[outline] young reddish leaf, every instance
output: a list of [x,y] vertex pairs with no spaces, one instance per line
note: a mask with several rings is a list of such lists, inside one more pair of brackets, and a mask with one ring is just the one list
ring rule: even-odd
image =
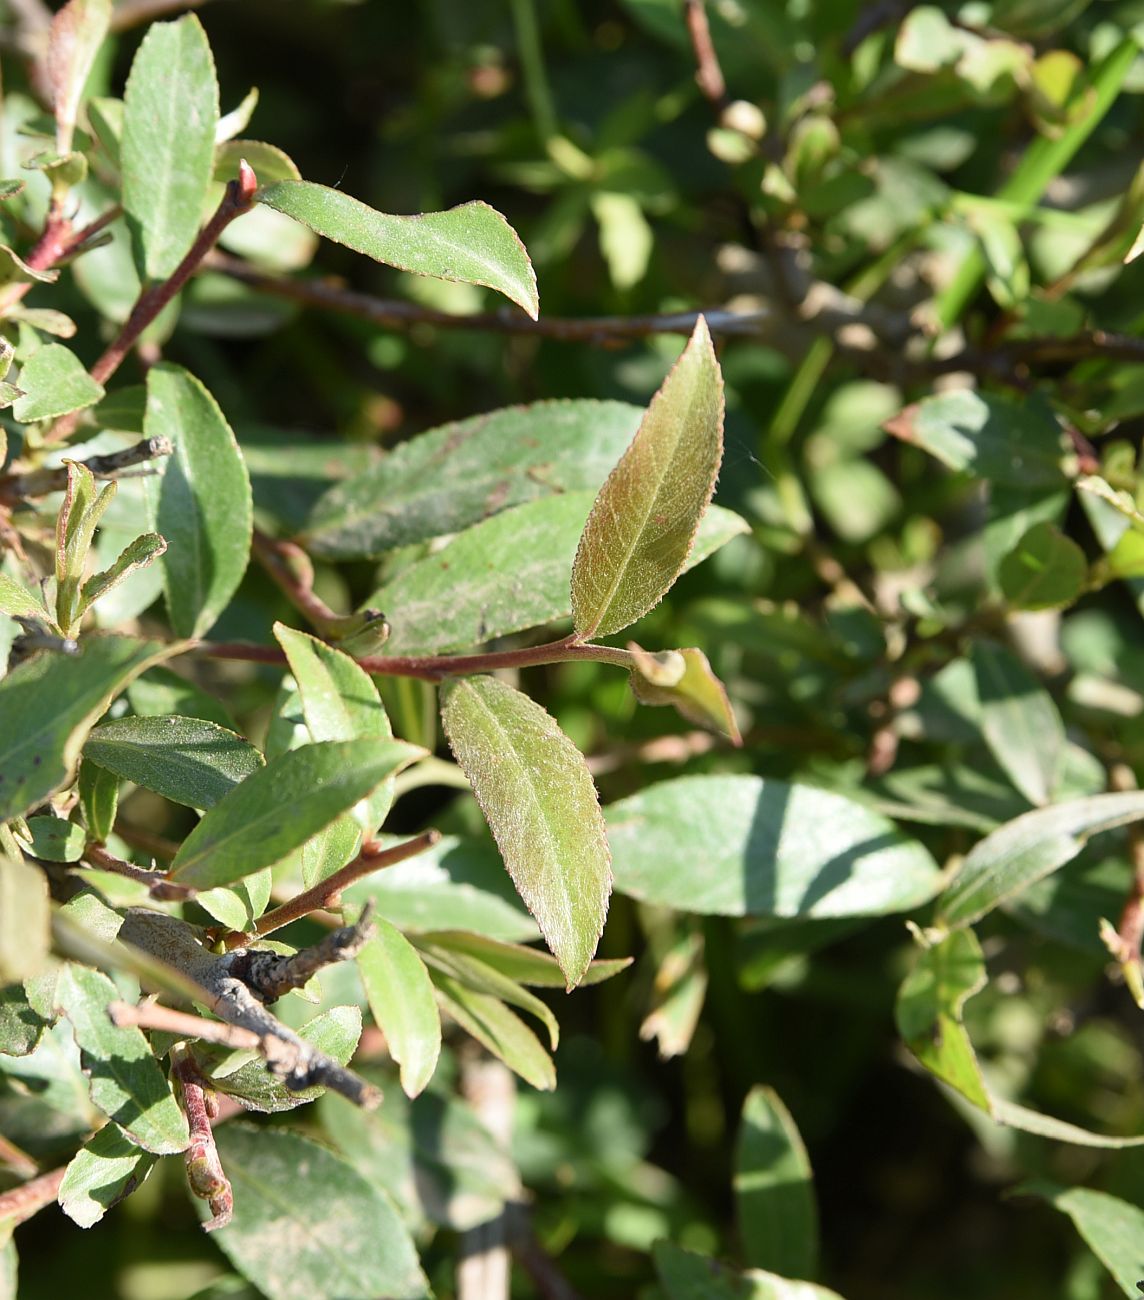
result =
[[198,18],[189,14],[173,22],[152,24],[135,56],[125,88],[121,146],[124,209],[139,235],[139,262],[145,279],[160,280],[170,275],[188,251],[200,227],[212,177],[216,126],[219,116],[217,80],[209,43]]
[[471,202],[445,211],[406,216],[381,213],[339,191],[310,182],[285,180],[262,187],[256,201],[292,217],[318,234],[398,269],[446,280],[479,285],[496,290],[521,306],[535,320],[539,306],[534,272],[524,246],[504,216],[483,202]]
[[501,681],[485,676],[450,683],[443,698],[442,721],[452,750],[472,786],[514,882],[561,967],[570,989],[583,978],[602,932],[611,886],[610,855],[595,788],[582,755],[542,707]]
[[431,980],[421,957],[400,931],[380,917],[374,917],[376,934],[358,954],[356,960],[375,1023],[383,1031],[390,1054],[399,1065],[402,1088],[410,1098],[419,1095],[430,1081],[436,1067],[441,1047],[441,1025]]
[[666,652],[681,662],[678,673],[672,672],[673,680],[662,680],[662,666],[657,657],[634,645],[628,646],[636,656],[636,666],[629,677],[633,692],[640,703],[653,706],[672,705],[686,719],[726,737],[738,747],[743,743],[723,684],[713,672],[705,654],[698,647]]
[[180,635],[200,636],[209,630],[230,600],[245,571],[250,551],[253,511],[249,476],[235,437],[213,397],[197,378],[176,366],[161,362],[148,371],[145,433],[172,439],[175,453],[163,460],[156,476],[147,480],[153,526],[169,543],[161,560],[167,604],[172,625]]
[[70,0],[54,17],[50,28],[47,58],[47,70],[56,122],[56,150],[60,155],[71,151],[73,134],[82,93],[97,54],[109,28],[111,16],[111,0]]
[[657,604],[685,567],[701,519],[710,501],[722,455],[724,402],[722,378],[706,323],[701,317],[690,341],[649,406],[635,438],[603,486],[584,529],[574,563],[571,590],[574,624],[580,637],[612,634],[634,622]]

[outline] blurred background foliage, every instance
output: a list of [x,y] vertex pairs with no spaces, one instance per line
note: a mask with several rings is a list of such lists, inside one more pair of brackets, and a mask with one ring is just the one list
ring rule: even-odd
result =
[[[943,863],[1031,805],[1028,789],[984,727],[966,655],[981,635],[1008,640],[1063,718],[1069,746],[1057,797],[1084,795],[1139,776],[1144,759],[1143,565],[1114,551],[1123,530],[1056,467],[1043,474],[1011,439],[1023,419],[1034,450],[1048,427],[1069,432],[1072,464],[1135,497],[1140,447],[1143,259],[1123,263],[1144,217],[1139,167],[1144,60],[1124,45],[1144,20],[1141,0],[976,0],[937,7],[892,0],[712,0],[707,10],[726,93],[700,89],[681,0],[219,0],[202,8],[228,109],[254,84],[261,95],[248,135],[280,145],[309,179],[340,187],[387,212],[417,212],[480,197],[507,214],[537,266],[543,317],[647,317],[704,306],[751,314],[750,331],[722,337],[729,439],[717,500],[743,513],[753,529],[686,577],[639,631],[644,645],[702,645],[733,699],[746,745],[731,751],[664,710],[637,709],[620,674],[587,662],[528,671],[527,686],[590,757],[605,803],[682,772],[753,772],[841,789],[907,822]],[[909,1061],[894,1027],[893,1004],[914,946],[900,918],[837,925],[689,918],[614,897],[601,955],[638,957],[632,972],[558,1002],[563,1031],[555,1094],[520,1091],[514,1147],[541,1243],[584,1296],[625,1298],[654,1283],[649,1248],[658,1239],[741,1261],[731,1185],[740,1108],[753,1085],[770,1084],[786,1102],[810,1152],[821,1219],[822,1280],[849,1300],[1092,1299],[1117,1293],[1099,1262],[1046,1203],[1006,1194],[1027,1177],[1100,1187],[1144,1205],[1144,1155],[1058,1144],[996,1125],[945,1095]],[[331,454],[341,475],[414,432],[497,406],[572,395],[646,402],[683,342],[673,333],[573,341],[528,329],[383,328],[344,312],[309,310],[215,270],[199,276],[164,354],[200,374],[238,428],[264,508],[295,521],[313,499],[304,479]],[[1119,917],[1140,846],[1110,835],[980,927],[991,982],[966,1008],[972,1039],[1004,1094],[1085,1126],[1122,1134],[1144,1132],[1141,1014],[1109,968],[1097,920]],[[195,1223],[173,1161],[91,1235],[49,1210],[19,1232],[24,1300],[77,1292],[134,1300],[247,1295]],[[377,268],[338,248],[301,243],[253,250],[263,271],[342,278],[353,290],[453,313],[499,310],[486,293]],[[996,393],[1004,436],[997,464],[940,454],[902,409],[947,387]],[[423,788],[400,801],[391,830],[478,828],[470,798]],[[275,674],[218,667],[216,680],[245,729],[266,728]],[[256,637],[287,609],[254,570],[216,636]],[[396,681],[386,697],[400,735],[436,741],[426,687]],[[1014,551],[1038,523],[1058,592],[1028,596]],[[319,570],[319,588],[332,604],[366,596],[378,576],[366,563]],[[455,1233],[426,1231],[424,1261],[440,1295],[451,1295]],[[67,310],[82,322],[116,287],[114,266],[80,279]],[[21,1143],[43,1158],[74,1143],[35,1105]],[[139,36],[127,30],[100,74],[117,92]],[[142,794],[135,818],[178,814]],[[21,63],[5,61],[6,89],[20,89]]]

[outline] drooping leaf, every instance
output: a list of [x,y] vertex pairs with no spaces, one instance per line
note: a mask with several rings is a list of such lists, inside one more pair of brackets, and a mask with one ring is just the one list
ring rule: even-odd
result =
[[496,997],[468,987],[441,971],[433,970],[432,977],[440,1005],[462,1028],[528,1083],[542,1091],[555,1088],[556,1076],[552,1060],[534,1033],[515,1013]]
[[668,1300],[843,1300],[836,1292],[810,1282],[793,1280],[757,1269],[740,1272],[711,1258],[685,1249],[667,1240],[655,1242],[653,1253],[657,1274]]
[[39,974],[46,964],[50,945],[50,904],[47,878],[41,868],[18,857],[0,853],[0,985]]
[[1091,836],[1144,818],[1144,792],[1130,791],[1093,796],[1026,813],[991,833],[971,850],[945,890],[940,909],[943,921],[953,927],[967,926],[1076,857]]
[[1063,721],[1050,695],[1012,653],[992,642],[977,640],[973,645],[971,655],[981,707],[982,731],[993,755],[1017,788],[1032,804],[1043,805],[1050,801],[1060,774],[1066,740]]
[[357,955],[356,960],[375,1023],[383,1031],[390,1054],[400,1067],[401,1086],[408,1096],[415,1097],[424,1090],[435,1070],[441,1047],[440,1018],[428,972],[416,950],[400,932],[384,919],[375,918],[376,934]]
[[603,486],[581,536],[572,573],[571,592],[574,624],[580,637],[615,633],[637,620],[656,605],[681,572],[692,547],[700,521],[710,501],[722,456],[724,403],[722,378],[705,321],[701,317],[690,341],[652,401],[631,444]]
[[217,724],[194,718],[169,716],[161,717],[124,717],[107,722],[92,730],[84,747],[84,756],[105,769],[180,804],[202,810],[213,807],[229,791],[264,765],[260,753],[243,738]]
[[491,676],[450,682],[442,707],[443,726],[455,757],[471,783],[515,885],[537,921],[571,988],[583,977],[602,932],[611,883],[610,856],[595,788],[582,756],[542,708],[524,695]]
[[117,694],[141,671],[178,651],[181,647],[120,637],[88,637],[78,657],[43,653],[19,665],[0,682],[0,714],[5,724],[0,736],[0,821],[22,814],[37,806],[70,780],[89,730]]
[[120,153],[124,207],[138,234],[137,260],[146,279],[157,280],[170,276],[189,249],[202,221],[213,165],[215,131],[219,116],[218,89],[213,60],[205,32],[195,15],[186,15],[176,21],[151,24],[136,54],[125,89]]
[[748,1264],[794,1278],[812,1278],[817,1270],[818,1226],[810,1162],[792,1116],[773,1089],[758,1086],[752,1089],[744,1103],[736,1151],[734,1186],[743,1256]]
[[69,962],[61,971],[56,986],[56,1000],[71,1023],[77,1044],[84,1054],[84,1070],[89,1074],[92,1101],[146,1150],[160,1155],[182,1151],[189,1141],[187,1123],[141,1029],[112,1025],[106,1007],[120,996],[110,979],[98,971]]
[[535,276],[524,245],[503,216],[484,202],[470,202],[447,211],[408,216],[386,215],[343,193],[311,182],[282,180],[260,188],[256,201],[294,218],[318,234],[392,267],[442,279],[485,286],[504,294],[536,319],[539,307]]
[[537,927],[524,908],[505,873],[501,858],[491,841],[445,837],[427,851],[353,885],[344,893],[345,902],[359,905],[372,898],[379,914],[404,931],[431,931],[441,927],[462,928],[505,941],[531,940],[537,937]]
[[216,402],[199,380],[177,366],[161,362],[148,371],[145,431],[150,436],[167,436],[174,442],[174,454],[163,459],[157,476],[147,480],[153,528],[168,541],[161,562],[170,621],[178,634],[197,638],[207,632],[231,599],[246,569],[252,534],[252,499],[248,475],[235,438]]
[[69,152],[84,87],[100,47],[109,29],[111,14],[111,0],[70,0],[54,17],[50,28],[47,58],[47,70],[56,122],[56,149],[61,155]]
[[74,353],[60,344],[48,344],[38,349],[21,368],[19,386],[24,394],[13,405],[12,414],[19,423],[30,423],[52,419],[93,405],[104,396],[104,388],[90,376]]
[[424,751],[400,741],[321,742],[285,753],[251,774],[209,809],[179,849],[171,865],[172,877],[197,888],[228,884],[278,862],[374,790],[388,776],[414,761]]
[[391,1201],[342,1158],[296,1133],[233,1123],[220,1128],[216,1137],[219,1155],[234,1192],[234,1216],[230,1225],[214,1233],[213,1238],[234,1266],[250,1279],[269,1300],[311,1300],[323,1294],[346,1300],[375,1300],[380,1294],[395,1300],[422,1300],[429,1292],[411,1239]]
[[636,898],[685,911],[732,916],[834,917],[882,914],[910,909],[928,900],[940,885],[939,869],[928,851],[886,818],[838,794],[808,786],[749,776],[688,776],[657,784],[608,807],[606,817],[617,890]]
[[[592,493],[579,491],[535,500],[504,511],[460,533],[448,545],[404,569],[367,599],[364,605],[385,610],[392,630],[381,654],[441,654],[469,647],[507,634],[571,616],[569,581],[577,544],[593,500]],[[735,513],[712,506],[704,518],[684,569],[697,565],[748,526]]]
[[[392,728],[375,684],[350,656],[308,634],[275,623],[275,635],[286,654],[299,694],[306,727],[314,741],[340,741],[358,739],[392,739]],[[361,828],[371,836],[383,822],[392,804],[394,790],[393,779],[381,783],[369,801],[368,824]]]
[[1061,431],[1047,405],[1036,401],[1019,402],[967,388],[926,398],[907,408],[884,425],[887,431],[904,441],[918,445],[953,470],[968,472],[994,483],[1025,487],[1063,487]]
[[[207,1049],[201,1046],[194,1048],[197,1064],[216,1090],[234,1098],[247,1110],[263,1113],[278,1113],[297,1108],[323,1095],[327,1090],[321,1085],[293,1092],[283,1081],[274,1076],[260,1058],[249,1060],[233,1069],[223,1049]],[[362,1016],[358,1006],[335,1006],[311,1019],[298,1030],[299,1036],[342,1066],[348,1064],[357,1048],[361,1036]]]
[[998,575],[1002,592],[1012,607],[1027,610],[1037,610],[1059,608],[1071,604],[1083,591],[1088,571],[1087,561],[1081,548],[1051,523],[1043,522],[1033,526],[1021,538],[1017,546],[1002,559]]
[[[461,1231],[494,1218],[520,1191],[520,1180],[511,1158],[466,1103],[431,1090],[410,1101],[398,1087],[385,1086],[381,1107],[368,1112],[330,1091],[318,1106],[323,1126],[348,1161],[371,1182],[389,1195],[414,1225],[425,1220]],[[392,1077],[368,1076],[384,1084]]]
[[111,1122],[97,1132],[69,1163],[58,1193],[58,1201],[63,1212],[82,1228],[91,1227],[103,1217],[106,1211],[130,1194],[145,1180],[155,1162],[155,1157],[130,1140],[118,1125]]
[[1066,1188],[1041,1179],[1020,1184],[1015,1193],[1040,1197],[1069,1217],[1087,1244],[1113,1277],[1123,1294],[1139,1300],[1140,1282],[1144,1277],[1144,1210],[1108,1193],[1085,1187]]
[[500,511],[543,496],[585,488],[597,492],[639,426],[641,409],[621,402],[582,401],[551,401],[504,409],[428,431],[396,448],[372,469],[351,476],[325,493],[316,504],[300,539],[308,552],[333,558],[376,556],[392,548],[465,528]]

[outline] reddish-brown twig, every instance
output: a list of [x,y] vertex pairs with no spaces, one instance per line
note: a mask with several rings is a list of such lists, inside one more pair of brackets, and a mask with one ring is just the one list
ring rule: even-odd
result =
[[107,1014],[115,1026],[134,1026],[139,1028],[177,1034],[181,1037],[208,1042],[239,1050],[257,1050],[260,1044],[259,1035],[247,1029],[183,1012],[154,1003],[135,1005],[120,1001],[108,1003]]
[[221,1163],[210,1122],[217,1112],[213,1108],[199,1076],[192,1063],[183,1055],[175,1061],[173,1073],[178,1081],[190,1132],[190,1142],[184,1154],[189,1187],[195,1196],[208,1202],[212,1217],[203,1224],[204,1231],[210,1232],[226,1226],[231,1220],[233,1213],[233,1191]]

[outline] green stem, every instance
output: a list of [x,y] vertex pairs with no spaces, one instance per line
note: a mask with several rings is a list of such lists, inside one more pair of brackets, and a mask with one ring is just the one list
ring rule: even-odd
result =
[[545,145],[559,133],[557,117],[545,67],[539,29],[533,0],[510,0],[525,91],[538,134]]

